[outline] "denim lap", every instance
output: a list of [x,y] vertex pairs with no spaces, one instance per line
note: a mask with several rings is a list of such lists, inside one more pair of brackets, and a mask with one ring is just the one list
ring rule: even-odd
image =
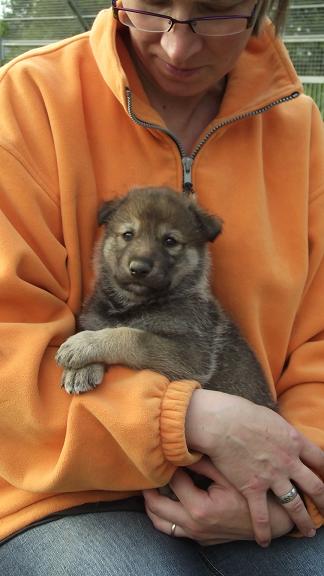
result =
[[314,538],[297,538],[288,536],[273,540],[270,546],[264,550],[253,542],[239,542],[203,548],[201,552],[212,573],[222,576],[324,576],[324,528],[321,528]]
[[7,576],[195,576],[209,576],[210,572],[204,566],[198,552],[198,546],[194,545],[188,540],[178,540],[156,531],[145,514],[137,512],[104,512],[65,517],[36,527],[17,536],[0,547],[0,574]]
[[268,549],[262,549],[252,542],[240,542],[204,548],[189,540],[174,538],[156,531],[145,514],[138,512],[113,511],[69,516],[27,530],[0,546],[0,574],[7,576],[207,576],[213,574],[224,576],[305,576],[309,574],[316,576],[324,576],[324,530],[322,529],[314,539],[293,539],[289,537],[274,541]]

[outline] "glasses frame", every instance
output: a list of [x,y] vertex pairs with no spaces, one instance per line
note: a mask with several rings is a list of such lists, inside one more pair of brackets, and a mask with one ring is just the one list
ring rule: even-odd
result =
[[[229,36],[238,34],[253,27],[257,18],[257,8],[259,1],[256,2],[253,8],[252,13],[248,15],[210,16],[197,17],[185,20],[179,20],[167,15],[142,10],[127,8],[121,8],[117,7],[117,0],[112,0],[113,15],[121,24],[126,26],[128,26],[119,20],[119,12],[127,12],[159,17],[171,23],[168,29],[163,31],[153,31],[145,30],[146,32],[160,34],[171,31],[175,24],[182,24],[189,25],[190,29],[196,34],[203,36],[216,37]],[[241,31],[228,34],[216,35],[207,35],[199,33],[194,29],[193,23],[203,21],[232,20],[236,20],[238,19],[245,19],[247,23],[246,29]],[[140,30],[134,26],[134,29]]]

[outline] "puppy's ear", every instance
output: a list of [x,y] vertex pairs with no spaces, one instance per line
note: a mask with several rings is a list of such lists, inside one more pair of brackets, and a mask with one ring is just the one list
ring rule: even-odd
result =
[[117,210],[121,205],[122,204],[124,199],[123,198],[117,199],[119,198],[112,200],[104,202],[100,207],[98,213],[98,224],[100,225],[107,224],[111,217]]
[[217,217],[206,212],[194,202],[190,202],[189,208],[194,215],[196,219],[199,229],[202,234],[202,238],[206,243],[206,241],[213,242],[217,236],[221,233],[223,223],[221,219]]

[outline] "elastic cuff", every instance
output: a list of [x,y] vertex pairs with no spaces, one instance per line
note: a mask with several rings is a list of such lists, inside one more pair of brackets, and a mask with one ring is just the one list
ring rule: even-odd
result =
[[189,452],[186,442],[185,433],[185,420],[188,407],[194,390],[201,388],[198,382],[186,380],[171,382],[162,401],[161,422],[161,427],[162,449],[166,459],[176,466],[188,466],[200,460],[201,454],[194,452]]

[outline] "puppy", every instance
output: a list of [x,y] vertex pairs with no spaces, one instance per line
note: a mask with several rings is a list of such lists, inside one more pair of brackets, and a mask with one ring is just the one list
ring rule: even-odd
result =
[[62,385],[67,392],[76,394],[92,390],[101,382],[107,365],[120,364],[136,369],[151,369],[172,379],[193,379],[199,381],[204,387],[242,396],[254,402],[272,408],[276,407],[261,368],[254,354],[234,324],[212,295],[209,283],[209,257],[207,244],[214,241],[221,231],[222,223],[218,218],[206,213],[191,199],[168,188],[144,188],[133,190],[125,197],[104,203],[99,212],[99,223],[105,227],[103,238],[97,250],[96,261],[96,279],[93,292],[85,303],[79,320],[81,331],[61,345],[56,356],[57,363],[64,368]]

